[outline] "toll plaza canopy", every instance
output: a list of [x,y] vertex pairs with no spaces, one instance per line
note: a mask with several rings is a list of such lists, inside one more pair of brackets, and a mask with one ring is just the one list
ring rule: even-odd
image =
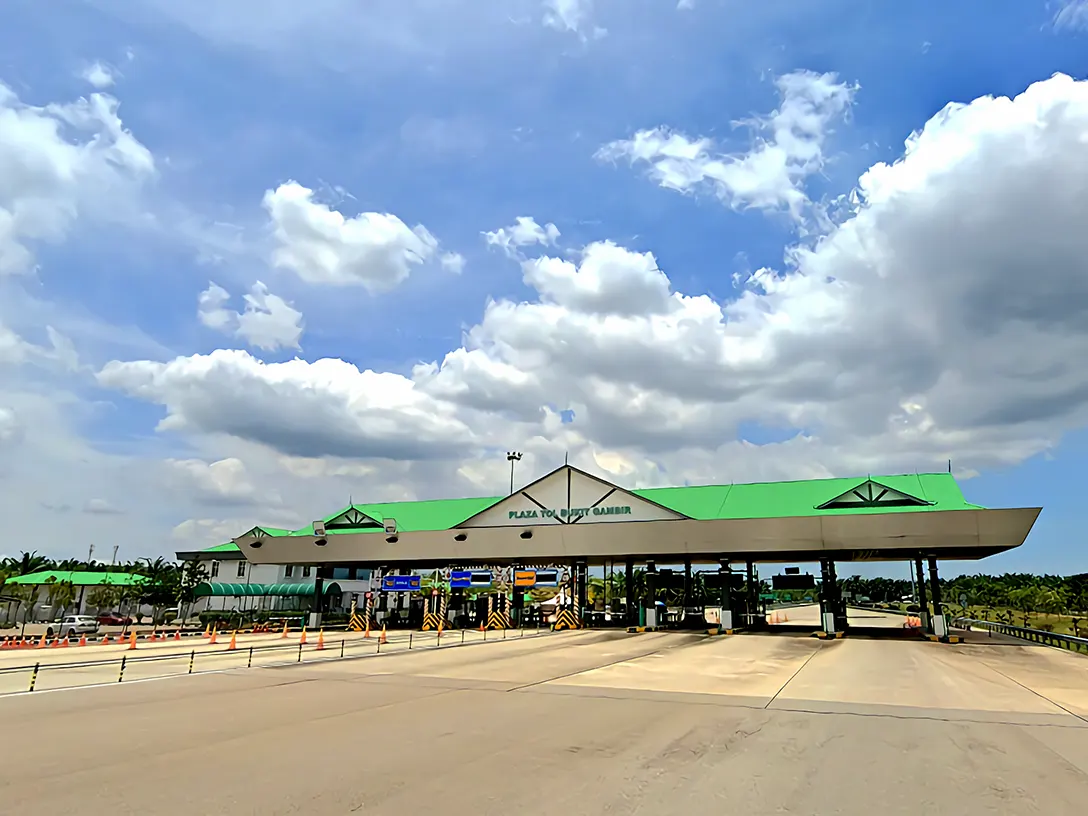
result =
[[902,560],[922,555],[950,559],[977,559],[1019,546],[1026,538],[1042,508],[988,509],[967,502],[953,476],[945,473],[827,479],[770,483],[674,487],[628,490],[567,464],[508,496],[498,497],[351,505],[298,531],[256,527],[232,540],[250,562],[278,564],[344,563],[419,568],[463,564],[542,564],[582,559],[594,563],[630,558],[666,562],[715,563],[724,556],[736,561],[795,562],[832,558],[836,560]]

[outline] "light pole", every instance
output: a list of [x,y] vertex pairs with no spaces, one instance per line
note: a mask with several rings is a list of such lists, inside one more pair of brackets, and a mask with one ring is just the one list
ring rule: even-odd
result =
[[514,470],[515,462],[520,461],[523,455],[521,452],[509,451],[507,454],[507,459],[510,464],[510,495],[512,495],[514,491]]

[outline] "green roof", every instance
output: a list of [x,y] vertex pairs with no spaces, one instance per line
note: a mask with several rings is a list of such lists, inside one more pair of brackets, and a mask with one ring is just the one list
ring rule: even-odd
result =
[[[780,482],[636,489],[628,492],[694,519],[703,520],[779,518],[786,517],[894,513],[984,509],[967,502],[953,476],[946,473],[919,474],[825,479]],[[508,497],[492,497],[350,505],[324,518],[327,535],[383,531],[382,520],[395,519],[398,533],[450,529]],[[259,528],[272,536],[314,536],[313,524],[292,532]],[[231,542],[202,552],[237,551],[237,546]]]
[[147,580],[146,576],[135,573],[46,570],[18,576],[9,577],[5,584],[40,585],[55,582],[69,582],[75,586],[97,586],[110,584],[119,586],[140,583]]
[[239,551],[238,546],[232,541],[210,547],[199,551],[202,553],[212,553],[235,552]]

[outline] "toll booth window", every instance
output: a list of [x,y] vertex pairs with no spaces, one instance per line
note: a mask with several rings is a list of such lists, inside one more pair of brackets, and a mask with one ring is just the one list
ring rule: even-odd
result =
[[210,577],[218,577],[219,573],[219,562],[213,560],[211,563]]
[[332,578],[340,580],[346,580],[352,577],[350,574],[352,570],[345,567],[338,567],[333,569],[333,573]]
[[246,568],[247,562],[243,560],[239,561],[237,569],[236,577],[245,577],[246,572]]
[[302,578],[309,578],[311,575],[311,566],[307,565],[302,567]]
[[294,565],[286,565],[284,568],[284,577],[289,578],[293,577],[294,569]]

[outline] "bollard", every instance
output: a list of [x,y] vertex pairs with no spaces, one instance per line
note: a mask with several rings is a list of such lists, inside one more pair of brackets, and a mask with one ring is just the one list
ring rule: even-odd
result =
[[32,692],[35,690],[36,682],[38,674],[40,667],[40,662],[35,664],[32,672],[29,685],[28,692]]
[[193,672],[195,657],[195,649],[191,651],[189,663],[188,668],[188,674],[192,674]]
[[380,654],[381,640],[380,638],[377,643],[377,647],[376,654]]
[[409,632],[409,643],[408,647],[410,651],[412,649],[413,641],[413,632]]
[[248,651],[247,669],[252,667],[253,647],[250,647]]
[[123,676],[125,669],[127,660],[127,656],[122,656],[118,680],[117,682],[120,683],[123,681]]
[[466,630],[462,629],[461,642],[462,646],[464,644],[465,638],[465,631]]
[[345,641],[346,640],[342,639],[341,644],[340,657],[342,658],[344,657]]
[[505,626],[502,630],[503,634],[503,639],[506,639],[506,630]]
[[301,663],[302,661],[302,655],[303,645],[300,641],[298,649],[298,654],[297,663]]

